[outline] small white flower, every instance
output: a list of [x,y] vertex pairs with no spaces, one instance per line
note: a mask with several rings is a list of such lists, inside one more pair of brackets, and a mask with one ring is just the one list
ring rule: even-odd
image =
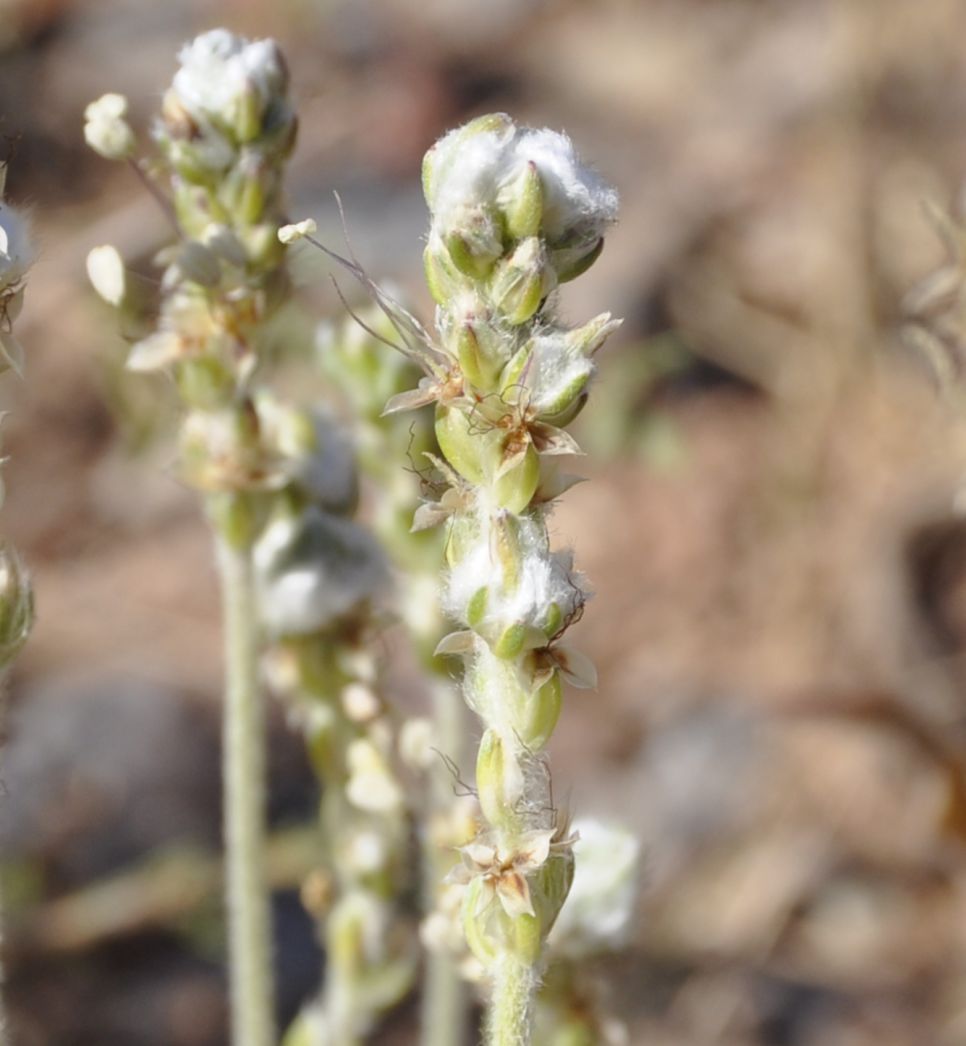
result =
[[346,786],[346,794],[349,800],[360,809],[373,813],[394,813],[403,807],[403,793],[381,751],[367,738],[359,738],[352,741],[347,748],[346,757],[349,770],[349,779]]
[[296,223],[283,226],[278,230],[278,239],[284,244],[288,245],[297,241],[307,236],[313,235],[317,230],[317,224],[314,219],[308,218],[300,221]]
[[116,248],[111,245],[103,245],[92,249],[87,256],[86,267],[89,279],[96,293],[109,304],[115,307],[119,307],[125,295],[126,277],[124,262]]
[[347,717],[352,721],[358,723],[365,723],[375,718],[382,710],[382,705],[377,695],[371,687],[361,682],[353,682],[346,685],[343,689],[340,696],[343,709]]
[[437,757],[433,747],[435,739],[435,726],[431,719],[424,717],[413,717],[404,722],[399,733],[398,745],[400,757],[405,765],[414,770],[425,771]]
[[361,875],[370,875],[379,871],[386,866],[388,856],[386,841],[379,833],[371,829],[361,829],[351,836],[346,847],[346,856],[347,862],[354,872]]
[[123,160],[132,156],[136,148],[136,138],[126,119],[128,108],[128,101],[122,94],[108,93],[88,105],[85,110],[84,136],[88,146],[108,160]]

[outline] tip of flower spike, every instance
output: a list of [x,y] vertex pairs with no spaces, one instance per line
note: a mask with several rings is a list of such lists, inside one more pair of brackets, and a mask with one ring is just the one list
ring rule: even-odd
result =
[[116,248],[111,245],[103,245],[93,248],[89,253],[86,260],[87,275],[96,293],[109,304],[115,307],[119,307],[125,295],[126,279],[124,262]]
[[278,238],[281,243],[288,245],[314,234],[317,230],[317,223],[311,218],[280,227],[278,231]]

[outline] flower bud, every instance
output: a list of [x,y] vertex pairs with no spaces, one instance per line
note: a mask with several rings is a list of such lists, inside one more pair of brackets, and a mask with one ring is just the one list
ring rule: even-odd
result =
[[[424,195],[431,212],[435,214],[439,208],[449,202],[443,196],[459,197],[473,188],[472,181],[486,183],[488,171],[502,159],[503,151],[515,130],[512,121],[505,113],[495,113],[478,117],[441,138],[425,155],[422,168],[422,180]],[[464,157],[467,151],[472,151],[471,167],[474,178],[467,177]],[[464,161],[464,169],[453,178],[452,167]],[[458,180],[457,186],[451,183]]]
[[508,813],[512,811],[523,791],[524,783],[522,770],[514,750],[508,746],[506,740],[493,728],[486,730],[480,743],[476,767],[476,782],[481,810],[490,823],[498,825],[505,823]]
[[317,230],[317,224],[313,218],[305,219],[293,224],[284,225],[278,231],[278,237],[281,243],[288,245],[293,243],[307,236],[313,235]]
[[405,765],[413,770],[422,772],[428,769],[438,757],[434,751],[435,727],[431,719],[424,717],[414,717],[406,720],[400,729],[398,743],[400,757]]
[[547,294],[554,288],[556,280],[553,271],[547,263],[545,250],[540,238],[530,237],[521,242],[509,257],[502,261],[495,272],[490,287],[490,299],[506,321],[513,325],[523,324],[534,316]]
[[127,99],[122,95],[115,93],[108,93],[88,105],[85,110],[84,136],[87,145],[100,155],[109,160],[124,160],[133,156],[136,148],[136,140],[133,132],[126,120],[128,109]]
[[539,484],[540,474],[539,457],[532,445],[514,446],[512,434],[481,416],[468,404],[440,405],[437,410],[435,431],[440,448],[448,461],[458,473],[471,483],[488,489],[493,500],[497,505],[512,512],[521,512],[528,506]]
[[28,573],[22,559],[12,546],[4,542],[0,546],[0,667],[6,666],[17,654],[27,639],[33,623],[33,593]]
[[604,244],[603,236],[591,236],[590,238],[580,239],[575,244],[551,250],[549,254],[550,263],[556,273],[558,282],[563,283],[574,279],[588,270],[601,254]]
[[508,232],[514,239],[520,240],[539,235],[543,213],[543,191],[542,184],[536,164],[529,160],[517,176],[505,186],[501,192],[500,198]]
[[510,198],[527,169],[532,168],[539,174],[542,204],[539,235],[553,248],[567,246],[576,241],[588,243],[600,240],[604,230],[617,216],[618,194],[594,172],[581,163],[571,140],[566,135],[547,129],[519,129],[505,159],[506,172],[501,185],[501,197]]

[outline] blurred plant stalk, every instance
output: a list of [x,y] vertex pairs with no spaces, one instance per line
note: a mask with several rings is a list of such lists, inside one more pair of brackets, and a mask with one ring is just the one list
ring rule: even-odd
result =
[[[216,29],[185,45],[153,133],[163,161],[149,168],[135,160],[136,139],[126,120],[127,100],[116,94],[105,95],[86,109],[85,138],[105,158],[131,163],[162,203],[177,229],[178,242],[158,257],[165,267],[157,329],[133,347],[126,366],[141,373],[167,369],[175,379],[184,411],[179,437],[181,478],[201,492],[215,536],[224,610],[226,693],[224,712],[224,809],[232,1029],[236,1046],[267,1046],[275,1040],[270,945],[270,911],[264,879],[265,759],[264,707],[258,676],[260,634],[253,556],[254,544],[273,506],[291,482],[292,465],[260,416],[253,387],[260,358],[259,336],[267,319],[288,296],[289,285],[277,229],[283,218],[282,179],[296,135],[296,117],[288,98],[288,75],[281,53],[272,40],[251,41]],[[96,290],[111,304],[122,306],[126,288],[124,264],[112,247],[93,250],[87,266]]]
[[416,389],[391,398],[387,412],[436,403],[435,430],[443,458],[433,458],[439,478],[434,494],[415,513],[415,530],[445,522],[447,572],[442,602],[462,628],[441,640],[436,652],[464,658],[464,697],[485,725],[476,764],[476,789],[484,821],[476,837],[461,849],[462,862],[450,877],[462,887],[461,921],[466,940],[491,989],[485,1031],[488,1046],[523,1046],[531,1041],[535,994],[544,962],[544,943],[567,896],[573,876],[572,836],[554,804],[548,761],[543,751],[561,710],[562,677],[579,686],[595,686],[594,666],[560,639],[581,613],[586,596],[569,552],[551,551],[546,520],[550,504],[574,482],[558,472],[553,459],[580,451],[564,428],[582,409],[595,368],[593,356],[618,324],[605,313],[577,330],[563,327],[553,313],[556,285],[583,273],[601,252],[605,227],[616,217],[617,194],[580,163],[568,138],[555,132],[520,129],[503,113],[480,118],[440,139],[423,161],[423,186],[432,219],[425,259],[427,281],[437,304],[438,344],[412,320],[396,325],[409,335],[405,350],[420,363],[425,375]]
[[386,402],[419,380],[420,369],[403,354],[385,351],[398,336],[388,316],[375,304],[340,325],[322,324],[317,339],[319,362],[348,409],[361,471],[372,487],[373,529],[404,582],[398,587],[396,607],[426,677],[430,703],[430,719],[415,719],[403,724],[399,739],[403,761],[420,782],[421,895],[424,918],[423,943],[426,949],[421,1000],[421,1035],[424,1046],[461,1046],[467,1030],[468,1000],[458,954],[444,942],[433,938],[432,929],[444,879],[453,869],[458,847],[470,841],[474,829],[463,800],[454,800],[453,767],[458,767],[465,752],[466,719],[458,692],[443,663],[433,653],[446,628],[439,602],[437,579],[442,546],[439,530],[414,530],[411,524],[424,478],[424,455],[437,450],[431,422],[423,413],[413,418],[383,412]]
[[[23,365],[23,352],[13,332],[13,324],[22,308],[26,275],[33,258],[33,249],[26,220],[3,199],[7,168],[4,162],[0,167],[0,373],[11,369],[21,376]],[[2,747],[7,675],[12,662],[28,638],[33,622],[33,595],[29,576],[17,550],[3,540],[0,544],[0,688],[0,765],[0,786],[2,786]],[[3,999],[3,964],[0,960],[0,1044],[7,1043],[8,1029]],[[6,491],[0,478],[0,508]],[[0,896],[0,931],[3,919],[2,900]],[[0,932],[0,947],[4,941]]]

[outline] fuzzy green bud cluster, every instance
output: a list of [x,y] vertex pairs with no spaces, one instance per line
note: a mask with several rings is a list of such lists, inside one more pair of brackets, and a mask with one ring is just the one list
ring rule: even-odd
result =
[[251,41],[219,28],[199,36],[179,52],[180,66],[163,101],[161,119],[155,129],[155,138],[176,176],[175,207],[190,236],[200,237],[210,222],[248,227],[247,251],[255,254],[276,245],[280,214],[276,211],[284,165],[295,141],[297,120],[288,96],[288,72],[279,47],[271,40]]
[[480,964],[499,982],[508,967],[531,971],[540,964],[544,942],[566,898],[573,875],[572,841],[553,807],[544,749],[560,714],[563,681],[593,687],[596,678],[590,661],[561,642],[569,625],[580,616],[587,594],[568,551],[551,550],[547,527],[550,504],[573,482],[558,472],[557,459],[580,451],[565,428],[583,407],[596,368],[595,353],[619,324],[606,313],[575,329],[559,322],[554,311],[554,289],[584,271],[600,253],[606,228],[616,218],[617,194],[579,161],[569,138],[551,131],[519,128],[504,114],[482,117],[445,136],[426,156],[422,180],[432,219],[425,257],[427,279],[437,303],[438,342],[423,352],[426,374],[418,390],[390,400],[389,411],[435,401],[435,431],[444,460],[434,459],[445,488],[417,512],[417,528],[446,520],[447,573],[443,605],[462,628],[441,641],[438,652],[465,659],[465,699],[485,724],[476,766],[477,793],[485,821],[476,840],[463,848],[463,863],[454,878],[464,886],[463,923],[467,941]]

